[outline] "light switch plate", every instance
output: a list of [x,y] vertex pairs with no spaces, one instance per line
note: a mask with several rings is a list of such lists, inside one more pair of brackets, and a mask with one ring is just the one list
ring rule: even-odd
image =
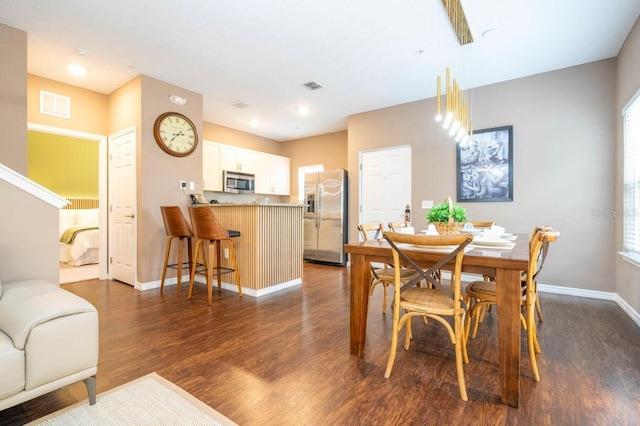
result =
[[195,183],[194,181],[190,181],[189,184],[189,189],[191,190],[195,190]]
[[433,200],[423,200],[422,203],[422,208],[425,209],[431,209],[433,206]]

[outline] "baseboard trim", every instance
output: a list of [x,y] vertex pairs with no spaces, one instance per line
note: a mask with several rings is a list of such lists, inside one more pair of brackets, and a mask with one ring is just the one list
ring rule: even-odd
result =
[[[292,280],[268,287],[268,288],[256,290],[243,287],[242,290],[242,294],[252,297],[260,297],[302,284],[302,278],[298,278],[293,280]],[[136,283],[135,288],[137,290],[144,291],[154,289],[160,287],[160,280],[143,283]],[[226,290],[238,293],[238,287],[234,284],[222,281],[221,287]],[[177,277],[173,277],[165,279],[165,287],[177,285]],[[197,275],[194,280],[199,283],[206,284],[206,278],[202,276]],[[182,284],[188,283],[190,279],[190,275],[184,275],[182,278]]]

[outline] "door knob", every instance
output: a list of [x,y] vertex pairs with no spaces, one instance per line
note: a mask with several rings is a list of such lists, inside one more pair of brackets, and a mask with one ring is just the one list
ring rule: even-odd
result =
[[132,215],[126,215],[123,217],[133,218],[131,219],[135,218],[135,214],[130,214]]

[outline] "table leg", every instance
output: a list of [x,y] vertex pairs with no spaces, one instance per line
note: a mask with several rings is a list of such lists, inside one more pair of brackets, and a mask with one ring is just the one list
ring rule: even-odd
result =
[[366,337],[366,327],[369,296],[369,287],[370,271],[369,262],[365,262],[365,256],[351,254],[350,257],[350,346],[350,354],[360,356],[364,354],[365,341]]
[[496,274],[497,290],[498,332],[498,351],[502,402],[514,407],[518,407],[520,370],[520,309],[521,295],[520,274],[518,270],[498,269]]

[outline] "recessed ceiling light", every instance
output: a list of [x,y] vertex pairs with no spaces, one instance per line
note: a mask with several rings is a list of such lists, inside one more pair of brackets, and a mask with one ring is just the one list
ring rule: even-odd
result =
[[310,110],[310,108],[306,106],[300,106],[297,111],[299,115],[300,115],[304,116],[309,114]]
[[491,38],[497,35],[498,31],[497,29],[493,28],[489,29],[488,29],[482,33],[482,37],[486,39]]
[[76,75],[82,75],[86,74],[87,70],[83,66],[76,64],[69,64],[67,67],[70,72]]
[[240,100],[235,100],[235,101],[231,103],[231,105],[237,108],[241,108],[239,109],[245,108],[249,106],[247,103]]
[[249,123],[251,127],[258,127],[260,125],[260,121],[256,119],[251,119]]

